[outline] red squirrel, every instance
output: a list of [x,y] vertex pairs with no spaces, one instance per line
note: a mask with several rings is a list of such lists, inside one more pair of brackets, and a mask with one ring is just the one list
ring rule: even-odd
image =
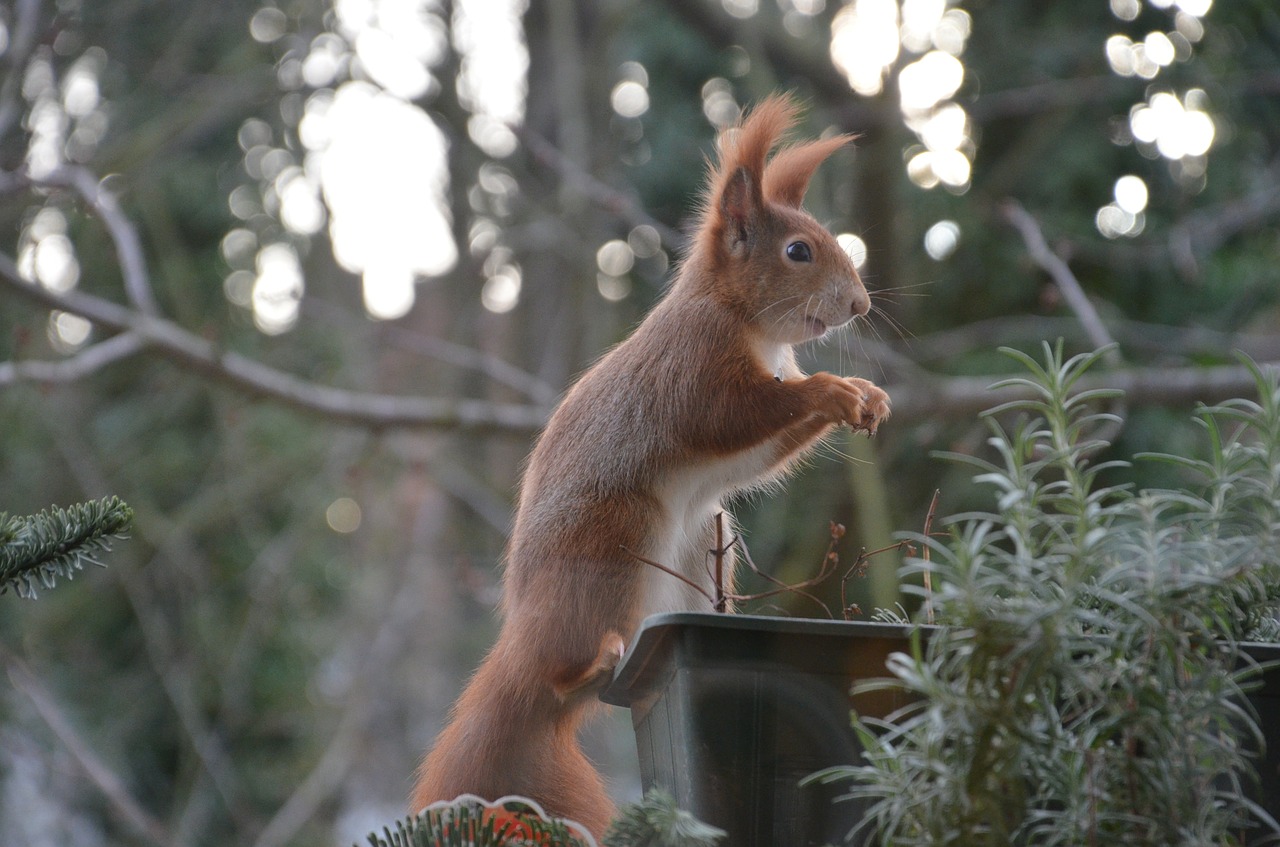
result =
[[[704,596],[672,576],[639,561],[637,555],[673,568],[714,594],[707,562],[714,545],[714,518],[729,495],[776,480],[823,436],[842,424],[872,435],[890,412],[887,394],[867,380],[824,373],[803,374],[791,346],[819,338],[869,311],[869,297],[848,256],[830,233],[800,207],[814,169],[851,138],[840,136],[774,149],[796,119],[796,105],[785,95],[761,101],[740,126],[721,135],[718,163],[711,167],[695,236],[669,290],[631,335],[584,373],[563,399],[539,438],[524,473],[513,531],[506,551],[501,634],[453,708],[450,721],[423,762],[412,798],[413,809],[466,792],[492,799],[514,793],[537,799],[552,816],[574,819],[600,838],[614,811],[602,779],[578,746],[577,733],[643,617],[652,613],[709,609]],[[725,592],[732,593],[732,567],[724,567]]]

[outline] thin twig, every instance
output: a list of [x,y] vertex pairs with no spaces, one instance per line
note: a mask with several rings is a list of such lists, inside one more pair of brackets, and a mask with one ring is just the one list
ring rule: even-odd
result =
[[278,847],[294,841],[299,831],[313,819],[318,811],[341,787],[353,760],[362,750],[362,740],[374,731],[370,718],[379,702],[378,687],[388,675],[392,661],[404,652],[412,621],[420,616],[421,608],[415,592],[401,589],[410,580],[406,569],[410,561],[406,558],[398,572],[386,580],[386,589],[371,608],[380,609],[376,623],[358,645],[359,664],[350,683],[342,713],[325,749],[310,772],[299,782],[290,796],[278,809],[253,842],[254,847]]
[[[719,586],[723,585],[724,572],[722,558],[736,547],[740,547],[746,554],[745,543],[740,535],[736,535],[726,544],[717,544],[716,548],[707,551],[708,561],[705,562],[704,571],[708,579]],[[715,594],[725,600],[734,599],[736,595],[725,592],[721,586]],[[717,579],[717,570],[721,576]]]
[[858,556],[842,578],[841,583],[841,599],[845,620],[851,619],[851,612],[860,610],[857,604],[847,604],[846,590],[848,581],[853,578],[864,576],[870,559],[891,551],[907,551],[909,555],[915,549],[909,540],[904,540],[869,551],[862,549]]
[[182,640],[174,638],[155,608],[154,590],[142,580],[117,575],[116,580],[122,588],[138,622],[145,653],[175,716],[198,763],[208,777],[219,799],[232,815],[237,817],[239,789],[235,772],[228,750],[216,731],[210,726],[191,693],[195,688],[190,669],[191,663],[182,661],[176,654],[175,648]]
[[9,362],[0,362],[0,386],[9,385],[21,382],[33,382],[49,384],[74,382],[87,376],[108,365],[131,357],[143,351],[146,344],[134,333],[123,333],[85,348],[74,355],[58,361],[32,360]]
[[[549,406],[554,404],[560,390],[540,377],[514,365],[491,353],[401,326],[392,321],[379,325],[378,336],[389,344],[416,355],[428,357],[447,364],[477,372],[499,384],[518,392],[539,404]],[[352,313],[330,301],[307,297],[302,304],[303,319],[315,318],[343,330],[351,324]]]
[[716,600],[713,595],[695,582],[677,571],[660,563],[647,558],[631,550],[623,544],[618,547],[628,555],[645,564],[658,569],[680,580],[697,591],[703,596],[714,606]]

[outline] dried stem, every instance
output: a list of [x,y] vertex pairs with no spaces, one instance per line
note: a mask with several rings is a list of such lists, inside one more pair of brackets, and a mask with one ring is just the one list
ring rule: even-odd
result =
[[905,540],[870,551],[862,549],[854,562],[846,572],[841,582],[841,599],[845,619],[850,620],[852,613],[861,611],[857,604],[848,604],[845,592],[848,581],[853,578],[864,576],[870,559],[890,551],[906,551],[910,553],[914,551],[914,546],[909,541]]
[[828,617],[833,617],[829,607],[817,596],[805,590],[819,584],[829,578],[834,571],[834,564],[828,569],[829,559],[824,559],[824,564],[818,575],[802,582],[794,584],[787,584],[758,568],[752,559],[746,547],[742,545],[745,561],[754,573],[779,587],[774,590],[748,595],[735,595],[731,598],[737,601],[759,601],[785,593],[794,593],[809,599],[821,607]]
[[[926,623],[932,626],[935,622],[935,618],[932,594],[932,585],[931,572],[927,567],[923,573],[923,580],[925,595],[924,603]],[[931,529],[940,495],[940,489],[935,489],[924,523],[923,534],[926,539],[930,537]],[[930,560],[930,546],[926,543],[923,547],[922,556],[927,564]]]
[[[707,569],[707,575],[712,578],[716,587],[713,594],[677,570],[647,558],[621,545],[621,550],[637,560],[678,579],[693,588],[706,598],[716,612],[723,613],[728,611],[728,602],[757,602],[783,594],[794,594],[807,598],[823,609],[828,617],[834,619],[831,609],[822,599],[808,590],[830,579],[839,569],[839,556],[836,549],[846,530],[842,524],[831,522],[830,527],[830,540],[818,573],[808,579],[795,583],[786,583],[759,568],[754,562],[740,535],[735,535],[726,545],[723,533],[724,512],[715,517],[716,547],[708,552],[712,559]],[[724,590],[724,556],[736,546],[741,550],[743,560],[753,573],[777,587],[771,590],[749,594],[741,594]],[[846,571],[841,581],[841,601],[845,620],[849,620],[851,610],[857,610],[856,604],[847,604],[845,593],[847,583],[851,578],[865,574],[867,562],[874,557],[893,550],[913,550],[911,543],[905,540],[870,551],[862,550],[852,566]],[[937,499],[936,494],[924,529],[928,533]]]

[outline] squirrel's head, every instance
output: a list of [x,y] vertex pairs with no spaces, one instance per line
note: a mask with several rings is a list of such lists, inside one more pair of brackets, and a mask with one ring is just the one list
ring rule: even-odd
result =
[[786,146],[769,156],[787,130],[795,124],[797,109],[791,97],[780,95],[763,100],[738,127],[724,132],[719,141],[719,158],[711,169],[691,261],[697,264],[701,283],[709,285],[712,296],[736,311],[770,340],[791,344],[813,339],[870,311],[869,297],[851,261],[832,234],[801,208],[801,203],[815,169],[835,151],[853,139],[848,134]]

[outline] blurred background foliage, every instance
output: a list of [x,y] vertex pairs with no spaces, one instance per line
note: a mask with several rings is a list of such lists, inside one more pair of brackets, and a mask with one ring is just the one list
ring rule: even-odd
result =
[[[1113,453],[1193,451],[1187,409],[1232,387],[1195,380],[1242,348],[1260,361],[1280,359],[1280,12],[1267,0],[666,0],[333,0],[83,3],[78,0],[9,0],[0,7],[0,509],[15,513],[116,494],[135,508],[135,530],[110,563],[32,602],[0,597],[0,653],[9,684],[0,691],[0,843],[35,845],[348,843],[402,812],[413,767],[493,633],[499,560],[522,459],[541,419],[575,374],[627,331],[664,291],[718,130],[771,91],[793,90],[808,104],[803,133],[858,132],[861,140],[821,170],[807,203],[856,256],[877,308],[870,319],[805,353],[805,366],[872,377],[899,401],[899,413],[873,442],[840,435],[780,493],[752,494],[737,510],[756,564],[785,580],[804,579],[820,566],[833,520],[850,527],[837,549],[844,563],[922,525],[935,488],[945,515],[979,502],[965,475],[929,457],[932,449],[980,451],[986,431],[956,389],[1009,368],[994,349],[1065,336],[1070,351],[1095,347],[1060,287],[1008,220],[1013,199],[1072,272],[1120,352],[1108,365],[1152,387],[1129,407]],[[622,799],[639,795],[626,714],[611,714],[589,739]],[[892,556],[880,556],[850,591],[863,611],[897,601]],[[813,603],[787,597],[770,600],[798,614],[823,614]],[[837,579],[817,592],[839,612]],[[1127,478],[1166,483],[1149,468]],[[244,361],[270,369],[241,379]]]

